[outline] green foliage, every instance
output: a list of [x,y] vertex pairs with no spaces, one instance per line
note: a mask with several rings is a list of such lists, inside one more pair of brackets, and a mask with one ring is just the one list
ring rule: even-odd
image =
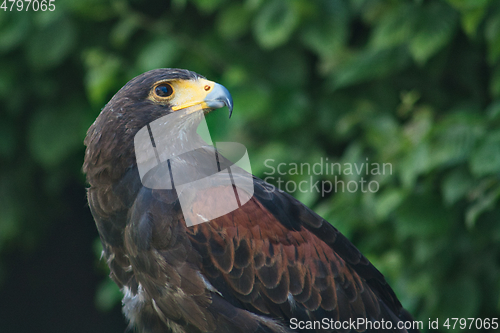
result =
[[[351,239],[386,276],[403,303],[426,326],[429,318],[466,317],[499,317],[500,299],[500,3],[496,1],[454,0],[418,1],[310,0],[231,0],[122,1],[56,1],[56,12],[0,12],[0,93],[2,117],[0,124],[0,255],[10,248],[36,244],[53,219],[71,216],[71,205],[82,203],[84,183],[80,168],[83,160],[85,131],[111,96],[134,75],[158,67],[178,67],[191,69],[225,85],[233,94],[235,110],[230,122],[222,113],[209,116],[212,135],[218,141],[238,141],[247,146],[254,173],[267,178],[265,160],[274,159],[276,163],[315,163],[327,157],[331,163],[391,163],[391,174],[374,175],[312,174],[314,181],[359,181],[361,176],[380,185],[374,193],[340,191],[324,196],[313,191],[291,193],[320,213]],[[116,290],[105,277],[96,297],[99,308],[106,310],[118,302]],[[80,199],[68,198],[64,190],[76,183],[82,190]],[[285,181],[310,181],[309,175],[281,175]]]

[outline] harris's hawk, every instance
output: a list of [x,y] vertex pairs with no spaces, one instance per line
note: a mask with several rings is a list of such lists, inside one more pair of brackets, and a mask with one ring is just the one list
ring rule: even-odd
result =
[[[85,141],[87,147],[83,168],[89,184],[88,202],[100,235],[104,255],[110,268],[110,276],[124,292],[123,311],[132,326],[146,333],[181,332],[329,332],[418,332],[398,327],[411,319],[380,272],[334,227],[297,200],[253,176],[253,195],[250,200],[231,212],[203,223],[187,226],[175,187],[168,189],[156,189],[144,186],[139,173],[133,139],[140,130],[157,119],[176,113],[183,121],[169,130],[167,143],[181,147],[193,139],[192,118],[227,105],[232,112],[232,100],[226,89],[193,72],[177,69],[156,69],[137,76],[115,94],[89,129]],[[235,189],[230,186],[216,188],[201,202],[195,202],[190,210],[195,214],[199,205],[210,205],[214,198],[220,201]],[[203,157],[196,162],[203,164]]]

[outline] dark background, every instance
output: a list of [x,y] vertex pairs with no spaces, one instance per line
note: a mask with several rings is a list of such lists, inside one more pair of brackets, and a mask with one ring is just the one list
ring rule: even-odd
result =
[[171,67],[188,68],[228,87],[236,103],[231,121],[224,110],[208,115],[213,141],[235,141],[246,145],[255,175],[268,177],[266,162],[276,167],[278,163],[317,163],[322,159],[342,163],[392,163],[392,173],[383,175],[310,174],[277,176],[288,182],[343,181],[376,181],[380,189],[373,193],[340,191],[323,196],[315,191],[292,193],[342,231],[385,275],[405,307],[426,326],[438,317],[441,324],[449,317],[500,318],[500,2],[484,0],[413,1],[351,0],[245,0],[106,1],[56,0],[55,11],[20,11],[0,8],[0,332],[124,332],[126,325],[120,311],[120,292],[108,278],[105,263],[99,260],[101,250],[95,225],[86,204],[84,176],[81,171],[86,130],[112,95],[132,77],[152,68]]

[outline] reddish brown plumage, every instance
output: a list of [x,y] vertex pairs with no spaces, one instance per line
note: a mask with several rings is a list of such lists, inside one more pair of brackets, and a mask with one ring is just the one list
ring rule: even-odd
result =
[[[272,313],[272,307],[266,306],[269,302],[279,304],[287,302],[289,293],[294,296],[296,302],[303,304],[308,311],[315,311],[320,307],[326,311],[331,311],[334,318],[338,317],[339,312],[334,310],[339,306],[336,293],[343,293],[351,305],[349,309],[350,317],[355,316],[366,317],[368,310],[368,316],[375,318],[380,315],[380,310],[373,301],[375,296],[362,280],[331,247],[307,229],[290,230],[280,223],[261,205],[257,199],[253,198],[240,209],[210,222],[188,228],[187,233],[200,253],[207,253],[209,260],[205,260],[202,272],[208,275],[214,267],[231,288],[234,295],[248,305],[253,307],[266,314]],[[361,301],[363,298],[369,301],[366,305]]]

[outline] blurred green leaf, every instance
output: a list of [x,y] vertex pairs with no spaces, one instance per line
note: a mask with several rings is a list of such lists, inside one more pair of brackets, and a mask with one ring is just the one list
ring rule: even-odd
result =
[[77,35],[73,22],[66,18],[62,18],[34,32],[26,45],[26,57],[31,66],[36,69],[43,69],[55,66],[64,60],[76,43]]
[[421,8],[414,3],[402,3],[399,5],[391,7],[388,11],[380,20],[374,28],[373,36],[370,41],[371,47],[378,50],[379,49],[391,48],[408,42],[415,33],[416,26],[419,21],[419,15]]
[[465,196],[467,192],[471,189],[473,185],[473,181],[469,174],[464,170],[458,168],[444,178],[442,184],[442,190],[444,199],[447,204],[451,205]]
[[485,212],[493,209],[496,203],[500,197],[500,185],[497,188],[490,191],[489,193],[483,194],[477,199],[475,203],[468,208],[466,212],[466,225],[469,229],[475,226],[475,224],[480,215]]
[[[439,309],[443,323],[446,318],[460,318],[475,317],[478,309],[480,305],[480,301],[478,295],[480,294],[478,285],[471,277],[460,277],[453,281],[447,281],[443,286],[442,294]],[[462,300],[468,300],[465,302]]]
[[381,220],[386,219],[389,215],[391,213],[404,201],[406,197],[406,193],[400,189],[388,189],[379,194],[377,200],[375,207],[375,213],[378,219]]
[[316,11],[316,16],[311,18],[311,22],[305,28],[301,30],[301,39],[303,43],[321,56],[323,62],[324,72],[329,71],[334,64],[329,65],[330,62],[334,62],[334,59],[340,57],[342,53],[341,50],[346,43],[349,35],[349,19],[350,14],[347,2],[342,0],[334,0],[330,1],[322,2],[316,5],[319,7]]
[[484,17],[486,11],[486,7],[481,7],[483,8],[478,8],[474,10],[469,11],[465,13],[463,13],[462,20],[462,27],[466,33],[470,36],[474,36],[476,33],[478,27]]
[[119,48],[125,46],[133,34],[139,28],[138,26],[137,17],[133,16],[127,16],[121,20],[115,25],[110,33],[110,38],[111,42],[114,46]]
[[4,158],[8,159],[12,157],[15,151],[17,145],[15,131],[11,123],[5,120],[2,122],[0,122],[0,158]]
[[[111,18],[115,16],[113,1],[109,0],[73,0],[71,1],[65,1],[60,4],[64,9],[68,9],[79,16],[81,16],[89,20],[102,21]],[[57,3],[56,8],[59,6]],[[114,4],[117,5],[116,1]]]
[[196,4],[199,9],[207,13],[211,13],[212,12],[225,2],[225,0],[193,0]]
[[138,57],[137,64],[139,72],[143,72],[158,68],[172,67],[172,65],[176,59],[180,55],[181,49],[179,43],[177,43],[175,39],[164,37],[155,39],[143,48]]
[[500,131],[495,131],[487,134],[484,140],[479,145],[473,153],[471,157],[470,163],[470,167],[473,174],[477,176],[482,176],[487,174],[491,174],[498,173],[500,169]]
[[220,34],[226,38],[231,39],[241,37],[245,33],[246,33],[249,27],[249,22],[251,17],[249,11],[243,5],[239,4],[232,4],[219,13],[217,20],[217,29]]
[[490,64],[494,64],[498,59],[500,55],[500,11],[493,16],[489,18],[486,24],[485,32],[485,36],[487,41],[488,51],[488,59]]
[[400,237],[404,239],[411,236],[428,237],[435,237],[441,234],[445,234],[449,227],[452,220],[450,212],[440,204],[440,199],[431,194],[412,196],[407,198],[395,212],[396,220],[396,229]]
[[257,40],[263,48],[274,48],[285,43],[290,37],[297,25],[299,19],[298,14],[294,9],[293,2],[282,0],[269,0],[260,11],[255,20],[254,25],[254,33]]
[[286,87],[290,89],[297,87],[302,87],[305,85],[307,76],[307,57],[301,52],[294,52],[290,49],[286,49],[281,52],[279,52],[275,58],[269,61],[269,67],[268,72],[272,82],[276,83],[280,88]]
[[491,0],[447,0],[447,2],[460,11],[462,15],[461,19],[463,28],[466,33],[471,36],[474,36],[481,21],[488,8],[489,3],[490,4]]
[[97,308],[101,311],[105,312],[109,311],[118,304],[123,297],[122,293],[116,284],[110,279],[105,279],[107,280],[102,281],[99,286],[96,292],[95,300],[95,304]]
[[256,84],[247,86],[241,89],[237,89],[232,93],[235,105],[238,105],[239,111],[247,120],[255,119],[264,114],[271,111],[271,107],[270,107],[272,99],[271,93],[268,88],[263,85]]
[[397,151],[401,148],[402,140],[402,136],[398,125],[394,118],[388,115],[381,115],[373,118],[366,130],[366,137],[369,145],[377,149],[383,149],[388,152],[392,152],[393,153]]
[[11,186],[10,188],[8,179],[6,179],[7,175],[2,175],[0,183],[0,250],[3,250],[4,246],[21,232],[20,227],[20,208],[18,203],[13,196]]
[[482,134],[482,129],[479,125],[480,123],[477,117],[471,115],[475,113],[462,113],[458,110],[453,116],[446,119],[437,125],[434,130],[432,158],[431,163],[437,166],[455,164],[467,160],[471,153],[477,140]]
[[107,96],[117,80],[117,78],[121,63],[120,59],[114,56],[97,49],[92,49],[84,53],[84,59],[87,69],[85,81],[86,89],[89,100],[96,106],[104,105],[105,101],[105,97]]
[[412,145],[417,145],[424,142],[428,139],[433,127],[434,123],[434,115],[431,109],[426,107],[422,107],[414,111],[411,119],[405,127],[405,131],[404,133],[406,137],[410,141]]
[[418,176],[422,174],[427,173],[432,165],[431,161],[433,157],[431,154],[431,149],[430,145],[426,142],[421,143],[407,151],[399,165],[400,170],[399,171],[403,187],[408,188],[412,188],[415,184]]
[[4,53],[9,51],[23,42],[24,38],[28,35],[28,32],[30,28],[30,16],[26,15],[22,15],[25,13],[10,13],[10,15],[4,15],[0,20],[0,53]]
[[494,99],[500,98],[500,64],[496,64],[492,69],[492,74],[491,72],[489,87],[490,93]]
[[76,147],[81,147],[85,131],[85,117],[83,113],[79,113],[57,112],[60,110],[50,109],[45,109],[34,116],[30,124],[29,131],[29,144],[31,153],[34,158],[45,167],[50,168],[61,162]]
[[454,11],[449,10],[449,8],[441,3],[437,2],[432,2],[420,12],[419,19],[416,29],[415,36],[411,39],[409,47],[411,53],[414,59],[419,63],[424,63],[432,56],[446,45],[452,37],[456,30],[456,25],[458,17]]
[[495,121],[500,119],[500,101],[494,101],[491,105],[490,104],[486,110],[489,120]]
[[491,0],[445,0],[454,7],[462,11],[472,10],[477,8],[486,6]]
[[351,58],[348,62],[339,66],[337,70],[333,73],[332,82],[334,88],[340,88],[352,85],[358,83],[374,79],[380,79],[406,67],[409,63],[410,57],[404,48],[395,48],[378,51],[368,51]]

